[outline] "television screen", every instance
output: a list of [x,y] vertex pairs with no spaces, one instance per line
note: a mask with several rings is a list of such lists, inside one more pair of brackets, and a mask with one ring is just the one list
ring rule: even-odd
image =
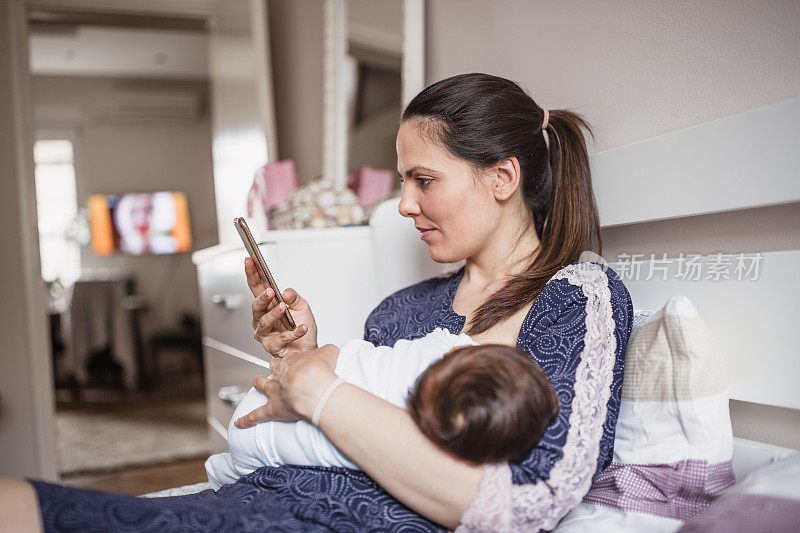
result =
[[181,192],[156,192],[154,193],[135,193],[119,195],[103,195],[97,194],[89,196],[88,205],[93,250],[97,255],[106,256],[118,251],[132,255],[177,253],[190,250],[192,242],[186,195]]

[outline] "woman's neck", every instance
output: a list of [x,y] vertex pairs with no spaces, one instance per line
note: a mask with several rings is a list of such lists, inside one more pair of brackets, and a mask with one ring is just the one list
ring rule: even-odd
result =
[[508,278],[525,270],[531,262],[540,243],[532,223],[523,228],[519,227],[519,223],[512,224],[511,221],[498,225],[497,231],[492,233],[497,237],[490,240],[479,253],[467,258],[463,280],[467,286],[479,287],[485,290],[492,289],[497,289],[502,282]]

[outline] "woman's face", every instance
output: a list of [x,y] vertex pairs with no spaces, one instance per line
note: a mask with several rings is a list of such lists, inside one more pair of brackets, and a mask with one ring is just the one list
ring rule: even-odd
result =
[[454,156],[446,148],[424,135],[418,121],[408,120],[401,125],[397,135],[396,146],[398,158],[398,170],[403,180],[402,195],[399,207],[400,214],[412,219],[422,238],[429,245],[429,252],[433,260],[439,262],[454,262],[476,255],[491,236],[498,216],[496,203],[491,189],[476,177],[472,167],[465,161]]

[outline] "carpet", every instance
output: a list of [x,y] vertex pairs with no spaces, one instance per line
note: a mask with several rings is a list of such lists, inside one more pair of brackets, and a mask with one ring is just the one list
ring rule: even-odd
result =
[[56,417],[58,465],[60,473],[64,476],[93,472],[101,472],[136,466],[150,465],[208,456],[210,447],[205,401],[201,398],[148,398],[141,400],[72,407],[58,411]]

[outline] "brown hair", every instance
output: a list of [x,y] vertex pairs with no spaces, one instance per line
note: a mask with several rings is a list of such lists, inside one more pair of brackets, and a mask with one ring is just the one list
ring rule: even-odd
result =
[[582,252],[588,250],[603,254],[597,205],[593,192],[584,129],[591,135],[589,124],[575,112],[559,109],[550,111],[548,131],[550,145],[546,144],[542,128],[544,112],[519,85],[507,79],[486,74],[473,73],[454,76],[432,84],[417,95],[404,109],[402,120],[418,119],[429,134],[452,154],[465,160],[478,169],[486,169],[506,158],[516,156],[521,168],[521,193],[540,243],[525,271],[509,278],[499,290],[487,298],[475,312],[466,334],[477,335],[510,316],[535,299],[552,276],[563,267],[577,260]]
[[437,445],[463,459],[476,463],[520,461],[526,457],[541,438],[558,413],[559,405],[557,396],[545,374],[533,360],[520,349],[506,345],[489,344],[456,348],[419,376],[409,393],[408,408],[412,418],[424,434]]

